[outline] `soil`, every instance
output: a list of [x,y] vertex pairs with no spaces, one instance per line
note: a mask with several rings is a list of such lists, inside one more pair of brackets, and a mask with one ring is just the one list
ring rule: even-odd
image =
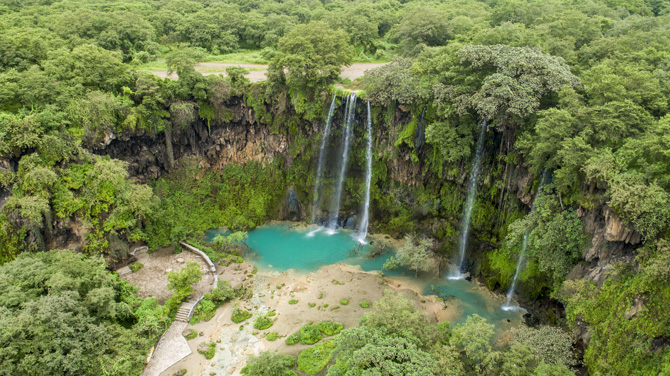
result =
[[139,288],[138,296],[145,297],[155,296],[162,305],[173,293],[167,287],[168,283],[167,276],[167,271],[177,271],[181,269],[187,261],[194,261],[199,264],[203,273],[203,277],[200,282],[194,285],[195,292],[192,296],[196,299],[202,296],[203,294],[211,291],[213,282],[213,278],[205,261],[199,256],[191,252],[185,250],[178,254],[173,253],[173,246],[161,249],[149,254],[147,251],[138,251],[137,257],[137,261],[145,266],[136,272],[124,275],[122,278],[132,283]]
[[[226,63],[206,62],[197,64],[195,69],[205,75],[220,74],[225,75],[225,68],[233,66],[238,66],[249,69],[251,71],[245,76],[252,82],[266,81],[267,65],[258,64],[232,63]],[[366,70],[373,69],[384,65],[388,63],[355,63],[348,67],[344,67],[340,76],[344,79],[354,80],[363,76]],[[151,70],[150,72],[162,78],[178,79],[176,72],[168,75],[166,70]]]

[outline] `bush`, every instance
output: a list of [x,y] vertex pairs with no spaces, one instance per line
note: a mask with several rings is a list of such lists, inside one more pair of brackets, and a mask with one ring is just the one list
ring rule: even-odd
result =
[[311,324],[307,324],[300,329],[300,339],[303,344],[311,345],[319,341],[322,337],[321,332],[317,326]]
[[298,369],[303,372],[309,375],[313,375],[319,372],[326,367],[326,366],[331,360],[335,346],[332,341],[326,341],[305,350],[300,353],[298,357]]
[[197,337],[198,336],[198,332],[194,330],[191,329],[184,337],[188,340],[191,340]]
[[317,324],[317,328],[322,332],[328,336],[331,336],[339,333],[343,329],[343,325],[341,323],[329,321],[322,321]]
[[349,304],[349,300],[347,299],[342,299],[340,302],[341,305],[345,305],[345,306]]
[[295,365],[295,359],[293,356],[268,352],[266,351],[257,356],[253,356],[248,359],[247,364],[240,372],[246,376],[297,376],[296,372],[290,369]]
[[195,309],[192,317],[189,324],[194,325],[201,321],[208,321],[213,318],[215,314],[217,306],[210,300],[204,299],[200,301],[200,302]]
[[273,320],[268,317],[268,315],[260,315],[255,319],[254,324],[254,328],[259,330],[263,330],[268,328],[272,326],[274,322]]
[[287,345],[294,345],[300,342],[301,335],[300,332],[296,332],[287,337],[286,342]]
[[294,305],[298,303],[298,300],[294,299],[290,299],[288,303],[292,305]]
[[134,263],[129,266],[130,269],[133,273],[138,271],[139,270],[144,267],[144,265],[138,262]]
[[369,308],[371,306],[370,302],[364,301],[363,301],[359,303],[360,307],[363,308]]
[[235,323],[239,323],[244,321],[251,317],[252,315],[249,311],[243,310],[239,308],[240,307],[236,305],[233,310],[231,317],[231,320]]
[[207,360],[211,359],[214,357],[216,349],[216,344],[217,343],[214,342],[210,343],[204,344],[203,348],[198,348],[197,352],[203,355],[204,355]]
[[278,333],[276,332],[271,332],[267,334],[266,339],[266,340],[271,341],[275,341],[278,337]]

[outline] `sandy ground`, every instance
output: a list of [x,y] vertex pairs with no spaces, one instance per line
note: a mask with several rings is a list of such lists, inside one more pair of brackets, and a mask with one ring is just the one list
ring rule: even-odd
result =
[[192,296],[196,299],[211,290],[213,281],[211,273],[208,272],[209,268],[203,259],[192,252],[184,251],[178,254],[174,254],[172,247],[168,247],[149,254],[145,251],[140,251],[136,256],[139,262],[145,266],[134,273],[127,274],[122,277],[132,283],[139,288],[138,296],[145,297],[155,296],[162,305],[172,294],[172,291],[168,290],[167,272],[180,270],[184,266],[187,261],[194,261],[200,264],[203,275],[202,280],[194,286],[195,292]]
[[[252,265],[243,264],[225,268],[220,275],[220,279],[244,280],[245,285],[253,287],[254,295],[250,300],[227,303],[220,307],[212,320],[188,326],[186,330],[192,329],[201,334],[189,342],[193,353],[163,372],[162,375],[172,375],[182,369],[186,369],[189,375],[237,375],[249,356],[268,350],[296,355],[308,346],[299,344],[291,346],[285,345],[285,338],[310,321],[315,322],[327,320],[340,322],[347,328],[358,326],[361,317],[371,310],[359,307],[362,301],[373,303],[381,298],[385,289],[393,289],[416,302],[418,307],[425,312],[429,320],[433,322],[453,319],[459,314],[456,307],[451,307],[433,296],[425,297],[419,294],[417,287],[405,280],[382,277],[374,272],[364,272],[358,266],[340,265],[325,266],[315,273],[301,274],[294,271],[281,272],[262,272],[252,275]],[[242,326],[232,323],[230,317],[235,303],[257,315],[273,310],[277,313],[275,322],[271,328],[261,331],[253,329],[253,317]],[[211,360],[206,360],[197,350],[199,344],[217,342],[216,356]],[[280,337],[274,342],[266,341],[265,336],[271,332],[277,332]],[[288,304],[291,299],[297,300],[298,304]],[[343,299],[350,301],[347,305],[340,304]]]
[[[239,66],[251,70],[246,76],[251,82],[266,81],[267,65],[255,64],[216,63],[212,62],[206,62],[197,64],[195,69],[205,75],[222,74],[225,76],[225,68],[233,66]],[[340,76],[344,79],[348,79],[353,80],[363,76],[366,70],[376,68],[384,65],[388,63],[355,63],[348,67],[344,67]],[[178,78],[174,71],[170,76],[166,70],[151,70],[150,72],[162,78],[169,78],[174,80]]]

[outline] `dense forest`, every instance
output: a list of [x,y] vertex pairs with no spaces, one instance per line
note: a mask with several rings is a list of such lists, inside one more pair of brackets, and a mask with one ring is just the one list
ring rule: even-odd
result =
[[[511,283],[522,243],[527,250],[528,264],[520,276],[519,298],[537,311],[538,320],[574,332],[578,356],[533,353],[538,336],[563,344],[560,334],[523,332],[504,351],[491,348],[492,329],[475,318],[458,327],[430,327],[393,297],[384,298],[417,326],[403,330],[382,304],[358,329],[346,331],[332,344],[340,354],[327,374],[562,375],[579,363],[592,375],[670,375],[670,0],[457,0],[453,1],[235,0],[0,0],[0,264],[0,374],[140,374],[146,353],[174,317],[177,303],[138,298],[135,289],[108,272],[126,261],[131,244],[142,242],[152,251],[198,235],[215,226],[247,231],[275,219],[286,219],[286,192],[294,192],[303,207],[294,220],[308,219],[320,133],[333,95],[340,105],[351,89],[371,105],[376,138],[372,182],[371,229],[397,238],[417,233],[434,239],[429,251],[446,262],[455,258],[468,178],[482,121],[487,121],[484,163],[472,221],[474,235],[467,270],[493,290],[504,292]],[[225,75],[204,75],[195,68],[200,61],[235,61],[267,65],[267,81],[249,82],[246,68],[228,67]],[[214,136],[254,143],[254,151],[224,159]],[[340,78],[342,68],[355,62],[389,62],[354,81]],[[281,359],[269,354],[256,359],[258,369],[274,363],[277,373],[246,370],[250,374],[293,374]],[[374,369],[367,362],[380,354],[408,363],[392,370]],[[162,79],[149,72],[154,64],[164,64],[178,79]],[[345,182],[348,200],[358,199],[360,182],[352,177]]]

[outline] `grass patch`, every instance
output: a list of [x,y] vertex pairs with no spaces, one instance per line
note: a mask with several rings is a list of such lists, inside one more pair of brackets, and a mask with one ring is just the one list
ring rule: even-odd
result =
[[201,354],[205,356],[206,359],[211,359],[214,357],[216,349],[216,344],[217,343],[213,342],[205,344],[207,348],[208,349],[204,350],[199,348],[197,351]]
[[244,321],[251,317],[252,315],[249,311],[243,310],[238,307],[240,306],[235,306],[232,312],[231,319],[234,323],[239,323]]
[[130,269],[133,273],[136,272],[144,267],[144,265],[138,262],[134,263],[129,266]]
[[339,333],[343,329],[343,325],[341,323],[329,321],[322,321],[317,324],[317,328],[322,332],[328,336],[331,336]]
[[187,340],[191,340],[197,337],[198,335],[197,331],[193,330],[191,330],[184,336]]
[[286,340],[286,344],[289,345],[294,345],[300,342],[300,332],[296,332],[288,336]]
[[295,299],[290,299],[288,303],[292,305],[294,305],[298,303],[299,301]]
[[363,301],[359,303],[360,307],[363,308],[369,308],[371,306],[370,302],[364,301]]
[[303,344],[311,345],[319,341],[322,337],[321,331],[319,329],[316,325],[308,324],[303,326],[300,330],[300,339]]
[[276,332],[271,332],[266,335],[266,340],[271,341],[275,341],[278,337],[278,333]]
[[340,302],[340,304],[345,306],[349,304],[349,300],[347,299],[342,299]]
[[335,346],[332,341],[327,341],[302,351],[298,357],[298,369],[303,372],[309,375],[313,375],[319,372],[325,368],[331,360]]
[[268,329],[269,328],[273,325],[274,321],[267,315],[259,315],[255,320],[253,325],[255,329],[262,330]]
[[308,303],[308,306],[312,308],[316,306],[316,303]]

